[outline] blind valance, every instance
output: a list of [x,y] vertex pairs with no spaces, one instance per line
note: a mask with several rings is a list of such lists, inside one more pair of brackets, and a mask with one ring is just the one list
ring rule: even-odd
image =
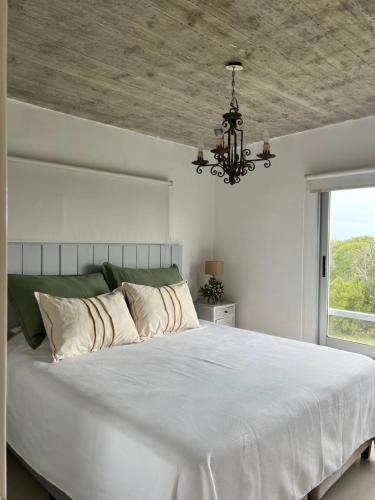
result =
[[306,175],[310,192],[324,192],[336,190],[369,187],[375,186],[375,167],[369,167],[371,168],[351,169],[353,170],[340,171],[317,174]]

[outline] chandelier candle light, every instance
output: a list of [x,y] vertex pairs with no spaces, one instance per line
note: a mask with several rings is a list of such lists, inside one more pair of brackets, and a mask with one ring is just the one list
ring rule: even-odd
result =
[[203,167],[210,167],[211,174],[216,175],[221,178],[224,177],[224,183],[232,185],[240,182],[242,176],[255,169],[255,162],[264,162],[264,167],[268,169],[271,165],[271,159],[275,157],[271,152],[268,132],[265,129],[264,136],[263,150],[256,158],[250,159],[251,153],[250,148],[243,148],[243,130],[240,128],[243,124],[242,115],[239,111],[239,106],[235,91],[235,72],[243,69],[241,62],[230,62],[225,67],[232,72],[232,97],[230,103],[229,112],[223,114],[223,119],[222,124],[215,126],[214,131],[216,138],[216,147],[211,150],[217,163],[211,163],[204,159],[203,144],[199,144],[197,159],[191,163],[197,166],[196,171],[200,175],[203,171]]

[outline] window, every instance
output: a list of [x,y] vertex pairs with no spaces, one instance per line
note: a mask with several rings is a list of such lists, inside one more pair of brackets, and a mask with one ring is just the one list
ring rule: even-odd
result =
[[320,299],[320,341],[327,345],[375,356],[375,187],[350,189],[321,193],[321,258]]

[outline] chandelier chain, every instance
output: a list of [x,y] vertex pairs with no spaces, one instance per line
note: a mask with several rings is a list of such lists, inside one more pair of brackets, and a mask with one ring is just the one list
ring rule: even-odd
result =
[[233,67],[232,72],[232,100],[234,100],[235,96],[235,70]]
[[230,105],[230,109],[236,112],[238,112],[239,107],[238,102],[236,95],[235,86],[235,70],[233,67],[232,72],[232,92]]

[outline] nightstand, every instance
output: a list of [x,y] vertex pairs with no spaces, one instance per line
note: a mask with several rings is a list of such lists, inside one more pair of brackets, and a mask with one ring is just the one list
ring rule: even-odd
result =
[[210,321],[218,324],[230,326],[235,326],[235,303],[226,303],[226,302],[214,304],[208,304],[204,302],[196,302],[195,307],[197,312],[198,318]]

